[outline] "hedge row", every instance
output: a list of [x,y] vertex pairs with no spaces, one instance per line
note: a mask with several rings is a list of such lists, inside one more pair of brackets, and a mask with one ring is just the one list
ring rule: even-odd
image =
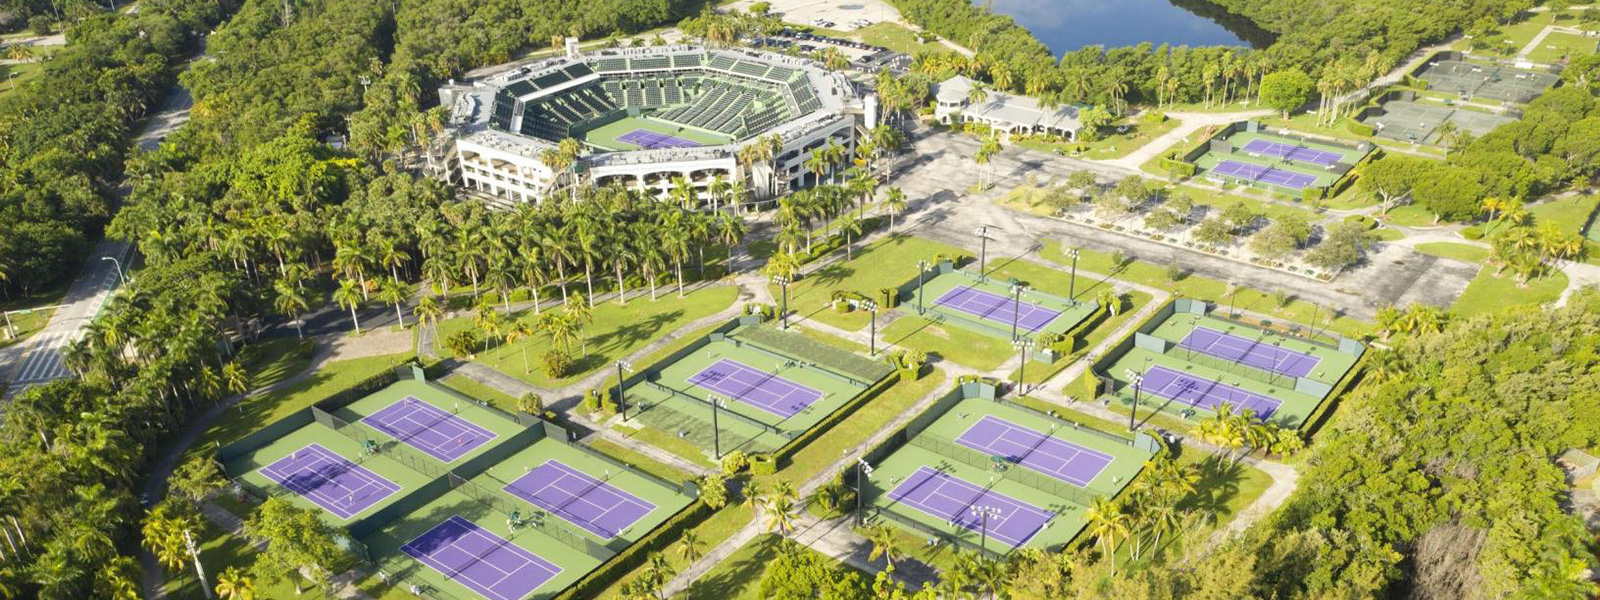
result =
[[[845,237],[842,232],[834,234],[819,242],[813,243],[809,252],[803,249],[793,253],[799,265],[804,265],[823,257],[845,246]],[[857,242],[869,234],[887,223],[887,217],[881,216],[873,216],[859,221],[861,230],[860,234],[852,236],[850,242]]]
[[670,518],[656,529],[617,554],[556,596],[554,600],[574,600],[578,598],[593,598],[644,563],[651,553],[667,550],[669,545],[677,539],[683,531],[699,525],[716,512],[701,500],[696,500]]
[[784,466],[794,453],[825,433],[900,380],[900,373],[896,370],[865,390],[855,398],[835,411],[833,413],[768,455],[755,455],[751,457],[753,469],[770,467],[772,471],[764,474],[769,474]]

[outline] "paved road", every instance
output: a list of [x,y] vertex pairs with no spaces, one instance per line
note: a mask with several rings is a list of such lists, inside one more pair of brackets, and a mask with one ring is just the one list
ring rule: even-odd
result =
[[[61,350],[79,338],[83,329],[100,311],[120,282],[116,264],[107,258],[114,258],[126,268],[130,252],[127,244],[112,240],[102,240],[88,257],[79,274],[69,288],[63,303],[43,330],[25,342],[0,351],[0,381],[8,382],[11,394],[32,386],[71,375],[62,362]],[[149,117],[135,142],[141,150],[153,150],[171,132],[188,120],[192,99],[186,89],[178,87],[168,98],[160,111]],[[125,188],[118,191],[113,204],[120,204],[120,197],[128,192]]]

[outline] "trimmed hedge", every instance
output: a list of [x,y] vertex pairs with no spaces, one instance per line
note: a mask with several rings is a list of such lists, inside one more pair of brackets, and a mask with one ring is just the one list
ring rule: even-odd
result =
[[800,449],[825,433],[900,380],[900,373],[896,370],[865,390],[854,399],[836,410],[830,415],[817,423],[770,454],[770,459],[775,471],[785,465],[790,457]]
[[1480,227],[1476,226],[1470,226],[1459,231],[1462,238],[1469,240],[1479,240],[1484,237],[1484,233]]
[[556,596],[555,600],[572,600],[597,597],[601,592],[644,563],[651,553],[665,551],[685,530],[699,525],[716,512],[700,500],[696,500],[650,533],[615,555]]
[[1186,178],[1195,176],[1199,168],[1195,164],[1168,157],[1162,159],[1160,163],[1163,169],[1177,176]]
[[1369,216],[1356,214],[1348,216],[1343,220],[1348,223],[1359,223],[1367,230],[1371,230],[1377,228],[1380,224]]
[[1347,124],[1347,129],[1349,132],[1359,136],[1368,137],[1375,135],[1377,129],[1373,126],[1353,119],[1350,119]]

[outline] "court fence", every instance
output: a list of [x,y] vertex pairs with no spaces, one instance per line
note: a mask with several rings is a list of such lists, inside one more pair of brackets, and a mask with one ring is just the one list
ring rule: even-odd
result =
[[1039,418],[1046,419],[1062,428],[1069,428],[1078,433],[1085,433],[1105,440],[1132,447],[1154,454],[1160,452],[1163,448],[1161,441],[1156,438],[1141,432],[1135,432],[1133,438],[1127,437],[1106,431],[1023,404],[1007,398],[996,398],[994,402],[1032,414]]
[[[603,562],[616,554],[616,550],[595,542],[577,531],[571,526],[545,511],[530,506],[529,509],[534,512],[533,518],[526,518],[525,523],[542,533]],[[521,513],[522,508],[505,497],[503,492],[493,490],[449,472],[446,477],[451,489],[462,493],[472,499],[509,518],[514,513]]]
[[[1084,507],[1090,507],[1095,495],[1083,489],[1061,481],[1047,475],[1041,474],[1006,458],[1004,471],[1000,475],[1000,479],[1008,479],[1047,493]],[[994,470],[995,457],[933,434],[924,432],[909,439],[907,444],[952,459],[981,470]]]
[[1163,355],[1213,369],[1225,374],[1243,377],[1256,382],[1281,387],[1294,388],[1297,377],[1265,370],[1240,362],[1211,355],[1199,350],[1179,344],[1169,344]]
[[797,334],[785,332],[769,326],[742,327],[726,336],[730,339],[751,344],[755,348],[763,350],[769,349],[803,359],[839,371],[860,386],[866,386],[868,382],[880,380],[892,369],[880,361],[869,359]]
[[864,388],[870,386],[870,382],[842,373],[823,365],[807,361],[799,357],[786,353],[779,349],[771,348],[748,337],[741,338],[731,337],[724,337],[725,341],[729,342],[737,348],[749,348],[766,355],[790,363],[799,368],[816,372],[835,380],[857,387]]
[[449,469],[439,464],[438,460],[424,455],[407,447],[404,443],[360,422],[350,422],[340,418],[314,405],[311,409],[314,421],[361,444],[372,442],[376,444],[378,453],[432,478],[442,477],[448,473]]
[[[726,415],[738,421],[757,428],[763,432],[770,433],[788,438],[792,438],[795,434],[791,431],[785,430],[730,409],[725,406],[717,406],[713,408],[719,416]],[[689,394],[648,379],[645,384],[653,389],[673,397],[683,398],[708,407],[713,407],[713,403],[709,400]]]

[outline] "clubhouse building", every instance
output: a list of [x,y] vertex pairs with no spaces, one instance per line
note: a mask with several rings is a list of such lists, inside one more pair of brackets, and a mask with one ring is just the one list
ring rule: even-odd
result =
[[1068,140],[1075,140],[1080,127],[1077,107],[1068,105],[1049,109],[1042,108],[1037,99],[993,90],[986,91],[982,99],[975,101],[972,96],[974,81],[958,75],[933,86],[932,92],[936,100],[935,117],[944,124],[982,123],[994,130],[1012,134],[1045,134],[1059,136]]

